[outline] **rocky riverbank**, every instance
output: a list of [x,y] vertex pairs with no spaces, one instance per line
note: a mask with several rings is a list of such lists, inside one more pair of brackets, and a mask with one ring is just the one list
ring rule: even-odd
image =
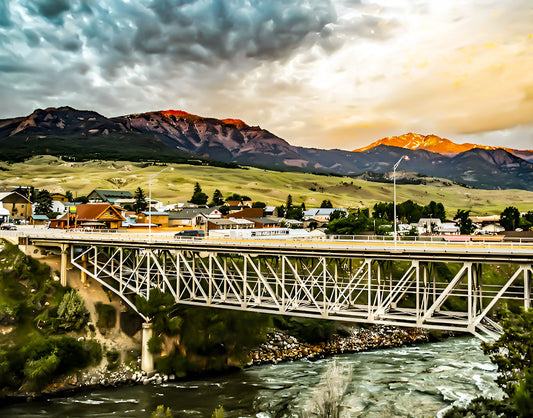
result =
[[291,361],[306,358],[312,360],[317,360],[328,356],[345,353],[352,353],[374,349],[404,346],[429,342],[429,336],[426,331],[418,329],[403,329],[392,327],[377,326],[366,329],[354,329],[346,338],[335,334],[329,341],[312,344],[298,341],[296,338],[278,330],[272,331],[269,335],[268,342],[263,344],[257,349],[250,353],[251,365],[274,364],[285,361]]
[[[282,331],[274,330],[268,334],[268,341],[250,353],[250,362],[247,367],[264,364],[275,364],[286,361],[293,361],[305,358],[312,360],[316,360],[337,354],[358,352],[367,350],[403,346],[429,342],[429,336],[426,331],[415,329],[402,329],[391,327],[371,327],[351,330],[350,335],[344,336],[334,335],[329,341],[312,344],[299,341],[298,339]],[[113,387],[130,384],[152,384],[157,385],[177,379],[174,375],[150,374],[140,371],[138,367],[122,365],[115,370],[110,371],[103,367],[58,378],[41,392],[37,393],[30,393],[22,391],[12,394],[7,398],[13,401],[25,399],[35,399],[52,395],[56,396],[73,391],[84,390],[101,387]]]

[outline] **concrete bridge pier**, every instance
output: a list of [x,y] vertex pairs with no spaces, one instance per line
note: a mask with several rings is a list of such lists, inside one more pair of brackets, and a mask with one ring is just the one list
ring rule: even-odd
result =
[[61,251],[60,272],[60,284],[63,286],[67,286],[67,277],[68,257],[68,253],[69,245],[67,244],[61,244]]
[[145,322],[142,326],[142,338],[141,345],[142,343],[141,360],[141,369],[148,374],[154,372],[154,361],[153,354],[149,352],[148,347],[148,342],[153,335],[153,331],[151,327],[151,322]]

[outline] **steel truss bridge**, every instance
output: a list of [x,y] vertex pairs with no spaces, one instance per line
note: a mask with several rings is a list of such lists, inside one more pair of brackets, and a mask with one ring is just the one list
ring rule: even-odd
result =
[[[484,340],[497,338],[503,329],[489,317],[494,307],[505,301],[513,301],[528,309],[531,304],[531,281],[533,274],[533,243],[486,243],[398,242],[396,246],[390,241],[301,240],[170,240],[123,237],[65,236],[59,237],[21,237],[21,243],[41,247],[61,247],[62,273],[66,275],[67,264],[73,266],[115,293],[135,310],[134,295],[148,298],[152,288],[170,293],[178,304],[216,307],[237,310],[376,324],[465,332],[469,332]],[[500,275],[497,281],[487,275],[489,263],[495,266]]]

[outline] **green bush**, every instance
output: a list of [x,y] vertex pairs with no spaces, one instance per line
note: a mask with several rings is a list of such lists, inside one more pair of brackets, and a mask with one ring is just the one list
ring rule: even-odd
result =
[[97,324],[98,328],[114,328],[116,324],[116,310],[114,306],[100,302],[97,302],[95,305],[96,311],[98,315]]
[[106,358],[108,363],[107,365],[107,369],[111,371],[116,369],[118,366],[120,362],[120,353],[116,350],[111,350],[106,353]]
[[160,336],[154,336],[148,340],[148,351],[153,354],[160,354],[162,350],[162,346],[163,338]]
[[63,297],[57,311],[56,325],[56,329],[68,331],[76,331],[82,329],[87,324],[89,317],[89,313],[80,295],[73,289],[66,293]]

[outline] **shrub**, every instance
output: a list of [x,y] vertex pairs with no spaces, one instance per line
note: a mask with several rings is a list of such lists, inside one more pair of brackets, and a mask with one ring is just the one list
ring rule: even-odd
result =
[[108,363],[107,368],[109,371],[114,370],[118,367],[120,360],[120,353],[116,350],[111,350],[106,353],[106,358]]
[[97,302],[95,305],[96,311],[98,315],[97,326],[100,328],[114,328],[116,324],[116,310],[114,306],[100,302]]
[[58,308],[57,315],[56,328],[68,331],[74,331],[82,329],[87,324],[89,317],[89,313],[85,306],[84,302],[80,295],[74,289],[64,295]]

